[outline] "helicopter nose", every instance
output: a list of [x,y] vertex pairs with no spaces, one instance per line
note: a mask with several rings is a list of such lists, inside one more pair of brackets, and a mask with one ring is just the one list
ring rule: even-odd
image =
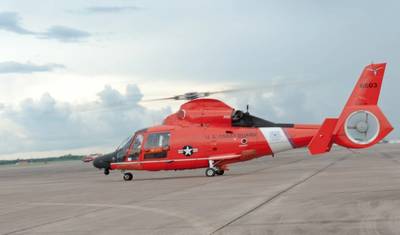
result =
[[93,162],[93,166],[100,169],[108,169],[110,168],[110,164],[112,156],[106,155],[105,156],[97,157]]

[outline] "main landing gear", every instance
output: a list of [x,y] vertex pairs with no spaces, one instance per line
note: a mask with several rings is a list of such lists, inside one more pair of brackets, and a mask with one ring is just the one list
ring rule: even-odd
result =
[[222,175],[224,174],[224,170],[216,167],[214,166],[214,162],[211,160],[209,160],[209,168],[206,169],[205,174],[208,177],[212,177],[216,175]]
[[126,181],[130,181],[134,178],[133,177],[132,173],[128,172],[123,174],[123,179]]

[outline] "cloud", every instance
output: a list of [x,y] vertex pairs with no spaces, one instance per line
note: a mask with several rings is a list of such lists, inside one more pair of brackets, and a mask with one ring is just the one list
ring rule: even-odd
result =
[[57,25],[49,27],[45,32],[35,32],[22,27],[20,23],[21,19],[16,12],[0,12],[0,29],[11,32],[23,35],[32,35],[38,38],[43,39],[52,39],[57,40],[63,42],[79,42],[90,37],[91,33],[81,30],[70,27]]
[[38,33],[39,38],[49,39],[53,39],[64,42],[77,42],[87,38],[91,36],[91,34],[85,31],[80,30],[64,26],[51,26],[46,32],[42,33]]
[[35,34],[35,33],[22,27],[20,23],[20,18],[16,12],[0,12],[0,29],[1,29],[19,34]]
[[143,95],[137,86],[129,84],[126,88],[126,93],[127,94],[123,95],[118,91],[112,88],[111,86],[107,85],[102,91],[98,93],[100,100],[103,105],[108,107],[112,107],[116,105],[134,104],[135,106],[142,99]]
[[135,130],[161,122],[164,117],[172,111],[169,109],[155,110],[150,110],[138,104],[142,97],[140,89],[135,85],[132,84],[127,86],[124,94],[108,85],[98,93],[98,100],[77,105],[73,103],[59,101],[55,99],[48,93],[43,94],[39,100],[27,99],[21,102],[16,106],[4,106],[0,116],[0,155],[21,152],[62,150],[93,146],[116,146],[125,138],[133,134]]
[[60,64],[48,63],[50,64],[39,65],[31,63],[20,63],[12,61],[8,61],[4,62],[0,62],[0,74],[19,73],[27,74],[37,72],[48,72],[52,71],[56,69],[65,68],[65,66]]
[[135,6],[95,6],[91,7],[85,8],[85,11],[91,13],[117,13],[129,11],[134,11],[139,10],[142,8]]
[[[306,86],[284,85],[286,86],[277,86],[272,89],[264,88],[256,89],[251,92],[247,91],[226,96],[223,100],[225,100],[235,108],[244,110],[249,103],[249,109],[251,114],[255,115],[267,120],[278,123],[319,123],[329,114],[324,111],[326,107],[322,106],[312,105],[317,95],[315,91],[306,90]],[[318,87],[317,83],[314,87]]]

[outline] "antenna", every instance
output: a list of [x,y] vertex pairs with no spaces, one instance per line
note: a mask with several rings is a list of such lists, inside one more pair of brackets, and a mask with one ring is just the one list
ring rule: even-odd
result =
[[246,107],[246,113],[249,114],[249,104],[247,104]]

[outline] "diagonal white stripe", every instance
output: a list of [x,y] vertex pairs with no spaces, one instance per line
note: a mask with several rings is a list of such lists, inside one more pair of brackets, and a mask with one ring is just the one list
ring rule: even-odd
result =
[[273,153],[281,152],[284,151],[292,149],[292,147],[287,137],[282,128],[273,127],[271,128],[259,128],[261,131],[265,139],[268,143]]

